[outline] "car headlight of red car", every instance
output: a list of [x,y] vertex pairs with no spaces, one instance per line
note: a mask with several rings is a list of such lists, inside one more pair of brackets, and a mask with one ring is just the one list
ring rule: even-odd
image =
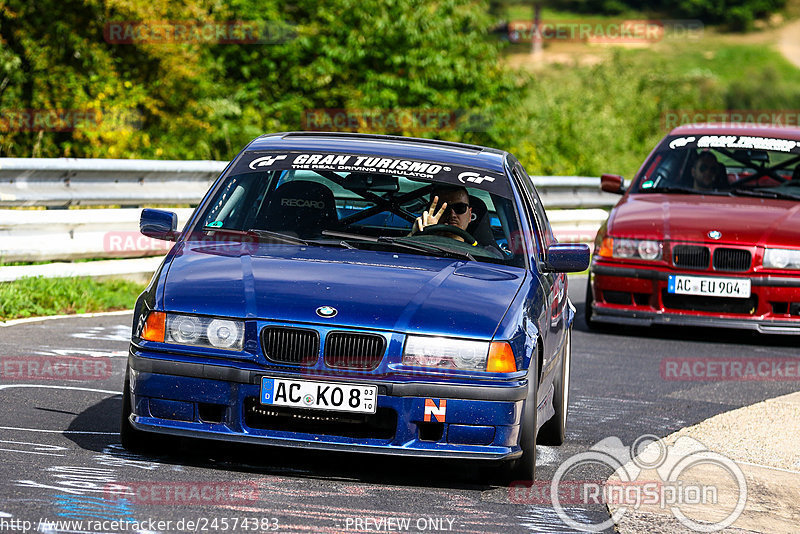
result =
[[662,259],[663,245],[661,241],[605,237],[598,252],[600,256],[624,259],[637,259],[653,261]]
[[766,248],[764,255],[763,264],[765,268],[782,269],[800,269],[800,250],[773,248]]
[[218,318],[158,312],[151,312],[148,316],[143,328],[141,336],[145,340],[239,351],[242,350],[244,327],[243,322]]

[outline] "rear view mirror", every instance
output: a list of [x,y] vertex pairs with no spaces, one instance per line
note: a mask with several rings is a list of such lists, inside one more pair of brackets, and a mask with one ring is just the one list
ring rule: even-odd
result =
[[733,158],[739,161],[747,161],[769,163],[769,155],[766,150],[748,149],[736,149],[733,154]]
[[346,188],[356,192],[360,191],[385,192],[397,192],[399,189],[399,183],[397,177],[386,175],[366,173],[350,173],[345,177],[343,185]]
[[610,174],[601,174],[601,190],[607,192],[617,194],[622,194],[625,192],[624,183],[624,179],[622,176]]
[[555,244],[548,247],[546,265],[547,269],[552,272],[581,272],[588,269],[590,260],[590,253],[588,244],[578,244],[571,243],[567,244]]
[[171,241],[175,241],[178,237],[177,226],[177,216],[174,212],[152,209],[143,209],[140,218],[140,232],[144,235],[156,239]]

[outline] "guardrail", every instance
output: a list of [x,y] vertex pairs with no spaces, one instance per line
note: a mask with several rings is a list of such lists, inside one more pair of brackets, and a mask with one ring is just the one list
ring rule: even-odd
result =
[[[0,207],[44,206],[49,207],[116,205],[127,206],[197,204],[211,184],[228,163],[220,161],[180,161],[0,158]],[[140,234],[138,228],[140,208],[45,210],[0,209],[0,263],[113,258],[139,258],[163,255],[173,243],[150,239]],[[612,206],[620,197],[599,191],[599,178],[573,177],[533,177],[556,235],[560,241],[591,243],[597,230],[607,217],[607,212],[598,208]],[[70,264],[0,267],[0,282],[25,276],[57,276],[119,274],[146,275],[156,267],[158,258],[135,260]],[[181,229],[191,214],[193,209],[175,208]]]
[[[228,164],[223,161],[178,161],[62,158],[46,159],[0,158],[0,207],[44,206],[49,207],[122,205],[127,206],[176,205],[184,204],[197,205],[211,183]],[[600,191],[598,177],[536,176],[533,179],[545,207],[576,209],[581,208],[611,207],[617,202],[618,196]]]
[[208,160],[188,161],[56,158],[48,159],[0,158],[0,207],[44,206],[51,207],[122,205],[129,206],[195,204],[199,202],[211,183],[222,171],[229,162]]
[[[141,209],[87,209],[83,210],[0,210],[0,261],[5,263],[107,258],[125,258],[164,255],[174,243],[149,238],[139,233],[138,224]],[[598,228],[607,217],[607,212],[600,209],[580,210],[552,210],[548,215],[556,237],[563,242],[591,242]],[[180,229],[192,214],[192,209],[173,209],[178,215]]]

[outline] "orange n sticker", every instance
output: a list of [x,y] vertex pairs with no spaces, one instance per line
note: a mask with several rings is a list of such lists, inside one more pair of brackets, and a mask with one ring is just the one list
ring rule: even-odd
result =
[[425,399],[424,410],[424,422],[431,422],[431,416],[433,416],[437,422],[445,422],[446,412],[446,399],[440,399],[438,407],[433,399]]

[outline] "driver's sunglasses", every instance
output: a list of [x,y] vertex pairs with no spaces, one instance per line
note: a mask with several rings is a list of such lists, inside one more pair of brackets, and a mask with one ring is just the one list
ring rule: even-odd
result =
[[704,164],[700,164],[698,168],[700,172],[704,172],[709,171],[713,169],[713,167],[712,165],[703,163]]
[[468,203],[458,202],[459,203],[448,204],[447,209],[448,211],[451,210],[457,214],[460,215],[464,214],[470,206]]

